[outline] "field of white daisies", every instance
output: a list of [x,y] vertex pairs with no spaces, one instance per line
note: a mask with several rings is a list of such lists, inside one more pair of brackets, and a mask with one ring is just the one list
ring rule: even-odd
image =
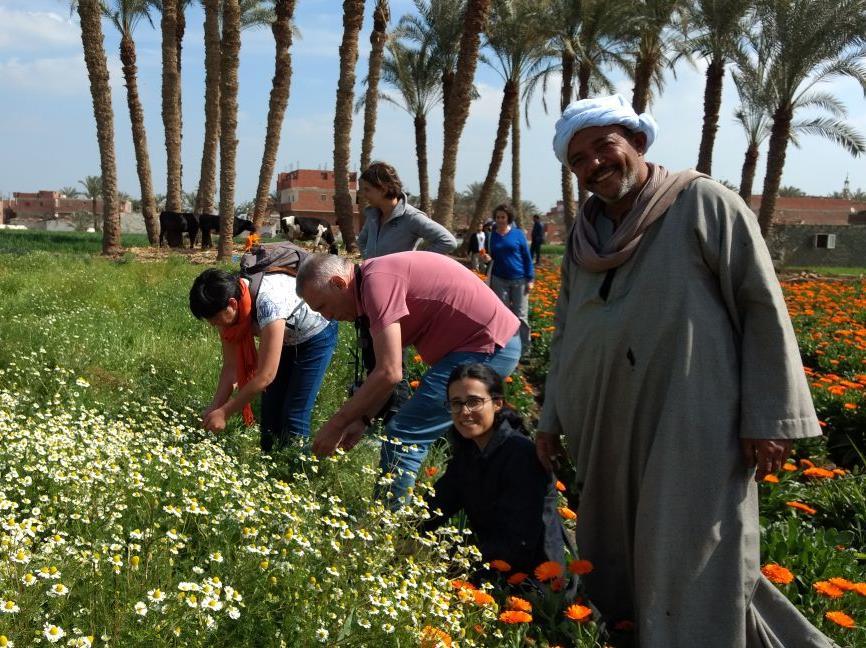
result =
[[[394,514],[370,499],[377,473],[374,440],[354,452],[318,462],[297,451],[261,456],[255,427],[247,430],[236,421],[218,437],[197,428],[198,414],[209,401],[218,371],[218,341],[215,333],[188,313],[188,287],[201,269],[180,256],[146,264],[129,257],[111,261],[94,256],[99,241],[87,236],[4,233],[0,241],[0,646],[426,646],[593,646],[598,631],[583,600],[563,601],[563,574],[547,563],[535,571],[541,587],[522,596],[508,596],[503,583],[518,578],[502,565],[499,581],[477,589],[465,581],[479,564],[460,521],[434,536],[419,536],[416,523],[426,515],[419,500],[443,466],[445,450],[438,447],[422,472],[415,503]],[[765,573],[818,625],[845,646],[865,645],[859,623],[866,609],[866,587],[860,563],[866,526],[866,488],[861,477],[841,470],[837,479],[807,480],[794,464],[763,492]],[[314,429],[341,403],[351,376],[352,331],[347,327],[316,405]],[[791,500],[837,512],[847,530],[823,526],[790,505]],[[532,386],[519,376],[511,386],[513,401],[530,407]],[[572,575],[593,569],[588,561],[572,560]],[[561,513],[570,526],[573,513],[563,503]],[[851,625],[831,616],[843,610]]]

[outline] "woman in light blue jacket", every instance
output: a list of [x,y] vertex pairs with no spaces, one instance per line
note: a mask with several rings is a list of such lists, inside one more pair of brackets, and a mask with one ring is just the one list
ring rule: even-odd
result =
[[446,254],[454,250],[457,245],[456,239],[449,231],[422,212],[409,204],[401,182],[394,167],[384,162],[373,162],[360,176],[360,193],[369,205],[364,211],[365,222],[357,238],[363,258],[367,259],[415,249],[419,239],[427,243],[426,250]]

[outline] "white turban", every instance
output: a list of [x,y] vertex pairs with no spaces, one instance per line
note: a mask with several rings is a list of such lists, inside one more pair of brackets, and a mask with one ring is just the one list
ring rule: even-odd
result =
[[658,125],[649,113],[637,114],[629,103],[620,94],[574,101],[566,107],[556,124],[553,146],[556,157],[567,166],[567,153],[569,144],[575,133],[585,128],[614,125],[621,125],[632,131],[645,133],[647,140],[646,149],[651,146],[658,132]]

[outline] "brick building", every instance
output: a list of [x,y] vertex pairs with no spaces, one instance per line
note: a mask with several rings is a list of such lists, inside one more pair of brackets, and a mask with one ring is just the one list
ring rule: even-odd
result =
[[[334,208],[335,182],[334,172],[326,170],[298,169],[293,171],[277,174],[277,189],[279,196],[278,210],[281,217],[292,215],[325,218],[332,226],[337,224]],[[357,208],[358,174],[353,172],[349,174],[349,190],[352,197],[354,216],[357,232],[362,224]]]
[[[85,212],[92,215],[94,205],[92,200],[88,198],[69,198],[57,191],[45,190],[35,192],[13,192],[11,200],[4,201],[3,220],[8,221],[14,218],[16,223],[36,227],[40,227],[42,223],[59,219],[70,220],[77,213]],[[132,213],[132,206],[130,201],[122,201],[120,205],[120,215]],[[96,198],[96,215],[102,217],[102,198]]]

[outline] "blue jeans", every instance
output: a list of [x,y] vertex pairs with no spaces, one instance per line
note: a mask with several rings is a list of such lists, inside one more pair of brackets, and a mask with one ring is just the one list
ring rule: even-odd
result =
[[452,424],[451,414],[445,406],[447,381],[453,369],[460,364],[475,362],[488,365],[503,377],[510,375],[516,366],[521,354],[520,336],[516,333],[504,347],[498,348],[492,353],[470,352],[454,352],[447,355],[427,370],[410,400],[405,403],[384,429],[388,440],[381,445],[380,468],[383,474],[389,474],[394,479],[389,485],[377,488],[377,497],[387,497],[394,505],[399,506],[406,493],[414,484],[417,473],[432,443],[442,435]]
[[310,433],[310,417],[319,390],[336,345],[338,336],[338,323],[334,321],[312,338],[295,346],[284,346],[282,352],[276,377],[263,393],[261,403],[261,450],[269,453],[274,447],[279,448],[286,445],[291,439],[306,439]]

